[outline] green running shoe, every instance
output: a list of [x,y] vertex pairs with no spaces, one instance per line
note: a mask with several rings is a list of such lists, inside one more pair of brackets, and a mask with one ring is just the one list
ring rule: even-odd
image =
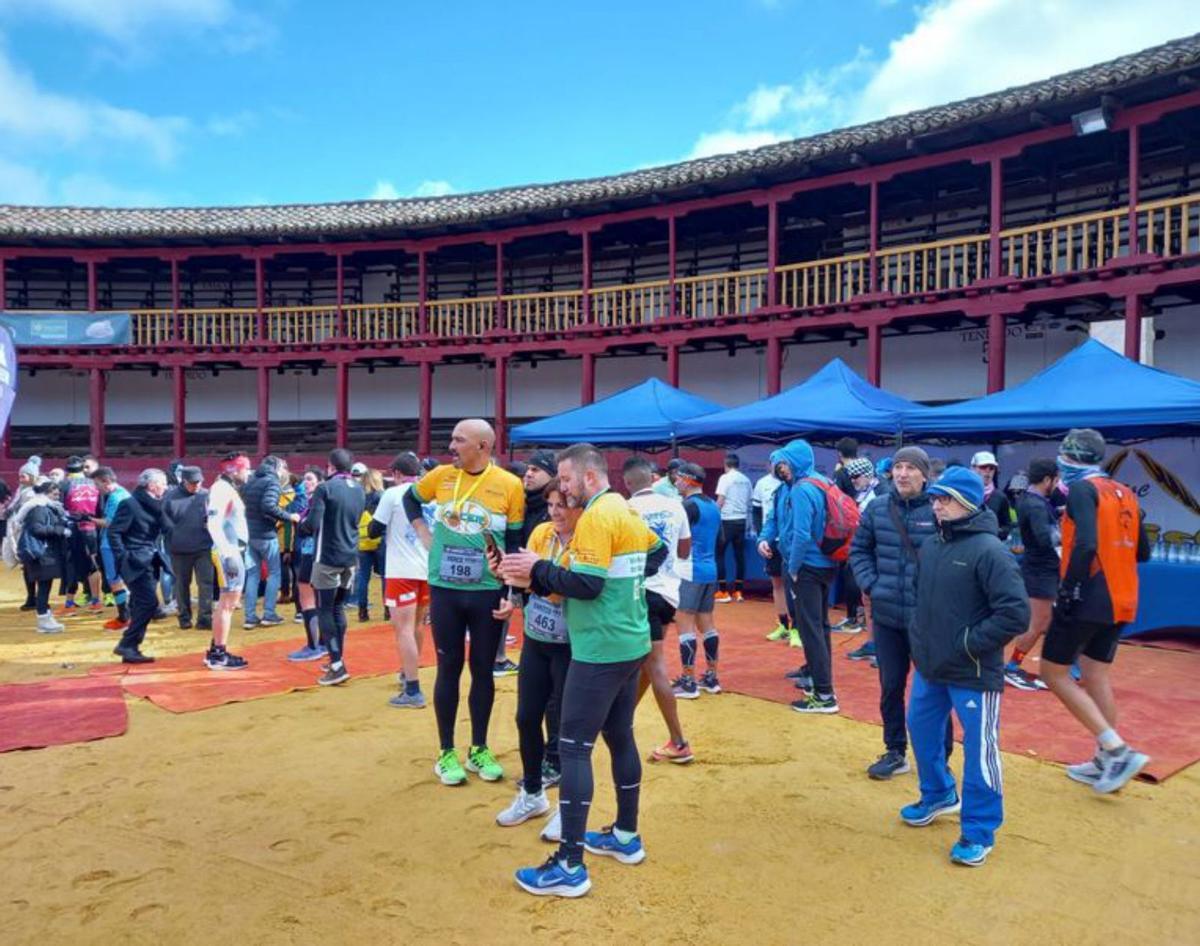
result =
[[788,628],[782,624],[778,624],[775,629],[770,632],[766,635],[766,639],[773,642],[778,641],[788,636]]
[[469,751],[466,766],[468,770],[477,773],[483,780],[491,782],[500,781],[503,777],[503,769],[492,753],[490,749],[485,746],[472,746]]
[[789,646],[799,648],[803,646],[799,632],[797,628],[794,627],[789,629],[788,634],[789,640],[788,642]]
[[434,766],[434,773],[444,785],[454,786],[466,783],[467,775],[460,762],[454,749],[450,749],[442,752]]

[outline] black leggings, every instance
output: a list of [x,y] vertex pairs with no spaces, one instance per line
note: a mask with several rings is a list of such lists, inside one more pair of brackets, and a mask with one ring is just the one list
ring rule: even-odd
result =
[[[547,739],[543,734],[542,721],[553,703],[560,700],[571,657],[570,645],[566,643],[547,643],[526,635],[522,651],[518,679],[518,698],[516,716],[520,750],[524,773],[524,785],[526,793],[537,794],[542,790],[542,763],[546,757]],[[550,738],[557,742],[557,720],[546,719]]]
[[41,615],[48,614],[50,609],[49,604],[53,583],[53,579],[38,580],[34,584],[35,590],[34,595],[36,607],[36,614]]
[[347,627],[347,622],[344,606],[347,590],[341,587],[330,589],[316,589],[317,615],[322,643],[328,648],[331,664],[343,663],[344,658],[344,644]]
[[717,543],[717,551],[718,576],[721,590],[725,590],[728,584],[728,575],[726,563],[726,547],[732,544],[735,570],[735,578],[732,584],[733,590],[741,590],[746,571],[745,540],[747,523],[743,520],[721,520]]
[[37,593],[37,584],[36,580],[32,578],[27,570],[23,569],[22,573],[27,595],[26,600],[26,605],[32,605],[36,603]]
[[459,704],[460,676],[467,659],[465,637],[468,632],[472,635],[469,662],[471,679],[468,701],[471,719],[471,746],[486,746],[489,723],[494,700],[494,662],[502,625],[491,613],[499,604],[501,590],[475,591],[447,589],[433,586],[431,590],[430,617],[437,658],[437,671],[434,689],[434,705],[442,751],[454,748],[455,723]]
[[594,792],[591,756],[596,738],[602,732],[610,752],[617,803],[616,827],[636,834],[642,767],[633,732],[633,720],[643,659],[605,664],[587,663],[572,659],[564,684],[559,742],[562,765],[560,800],[563,827],[559,854],[571,866],[582,863],[588,814]]

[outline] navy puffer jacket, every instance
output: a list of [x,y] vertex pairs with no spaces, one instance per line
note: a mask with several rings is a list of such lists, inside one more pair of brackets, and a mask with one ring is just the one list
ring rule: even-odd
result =
[[849,559],[855,579],[862,591],[870,596],[873,620],[884,626],[903,629],[909,626],[916,612],[917,596],[916,586],[917,558],[907,550],[895,521],[896,516],[904,523],[914,548],[919,551],[923,543],[938,532],[930,498],[925,491],[910,499],[902,499],[893,490],[873,500],[866,508],[852,543]]

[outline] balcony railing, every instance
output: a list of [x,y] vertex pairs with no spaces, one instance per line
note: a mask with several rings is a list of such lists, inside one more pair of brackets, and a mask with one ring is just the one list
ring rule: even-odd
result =
[[[1141,204],[1136,211],[1136,245],[1130,248],[1130,214],[1127,207],[1003,230],[1000,235],[999,275],[1019,279],[1044,278],[1092,271],[1131,255],[1148,253],[1168,258],[1200,253],[1200,193]],[[870,286],[871,254],[861,253],[777,266],[778,305],[796,311],[844,304],[869,293],[916,296],[959,290],[990,276],[990,236],[982,234],[882,249],[875,254],[876,284]],[[600,328],[639,327],[669,319],[700,320],[749,314],[768,305],[769,269],[744,270],[594,288],[589,291],[590,324]],[[427,333],[438,338],[477,338],[497,328],[497,307],[504,308],[506,330],[519,335],[562,333],[584,326],[584,291],[561,291],[427,301]],[[177,318],[184,342],[201,346],[237,346],[258,340],[258,313],[253,309],[136,310],[132,319],[133,344],[147,348],[173,342]],[[341,314],[349,339],[374,342],[397,341],[420,334],[418,303],[345,304]],[[337,338],[339,331],[337,306],[268,307],[263,313],[268,341],[283,345],[308,345]]]

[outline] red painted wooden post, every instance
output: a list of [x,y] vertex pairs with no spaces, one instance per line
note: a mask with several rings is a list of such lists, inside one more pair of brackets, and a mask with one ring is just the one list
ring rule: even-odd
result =
[[1001,312],[993,312],[988,315],[987,322],[988,357],[987,380],[987,393],[991,394],[1004,390],[1006,374],[1006,315]]
[[1124,325],[1124,355],[1132,360],[1139,361],[1141,357],[1141,336],[1142,298],[1136,293],[1129,293],[1125,300]]
[[270,453],[269,410],[270,400],[270,376],[268,367],[259,366],[257,370],[257,454],[260,459]]
[[668,383],[678,388],[680,384],[680,356],[679,345],[672,343],[667,346]]
[[336,276],[336,336],[345,339],[348,335],[344,305],[344,255],[341,251],[335,254]]
[[676,284],[676,217],[672,214],[668,219],[668,263],[669,267],[668,274],[668,318],[674,318],[677,313]]
[[[496,271],[495,275],[496,289],[495,314],[495,329],[499,331],[507,329],[506,311],[503,299],[504,265],[503,241],[496,241],[496,257],[495,261]],[[497,447],[497,453],[501,448]]]
[[766,378],[767,396],[773,396],[779,394],[781,390],[782,360],[782,345],[780,337],[772,337],[767,339],[766,370]]
[[173,365],[172,370],[173,392],[173,453],[175,457],[182,458],[186,456],[186,376],[184,367],[180,365]]
[[880,325],[873,324],[868,327],[868,381],[875,386],[881,386],[882,350],[882,330]]
[[767,259],[768,277],[766,306],[775,307],[778,303],[777,267],[778,263],[778,202],[773,200],[767,203],[768,218],[767,223]]
[[497,456],[507,451],[507,391],[508,357],[503,355],[495,356],[494,377],[494,412],[496,441],[495,450]]
[[869,267],[867,293],[874,293],[878,291],[878,262],[877,258],[879,231],[879,182],[874,180],[870,182],[869,193]]
[[590,352],[585,352],[582,356],[581,404],[588,405],[594,402],[595,398],[595,354]]
[[[428,334],[429,329],[427,307],[427,252],[422,248],[418,253],[418,334],[424,336]],[[428,452],[428,446],[423,452]]]
[[349,390],[349,363],[340,360],[336,366],[336,416],[335,423],[336,431],[335,438],[337,447],[344,448],[348,446],[348,412]]
[[257,335],[260,340],[265,341],[268,336],[265,309],[265,289],[264,262],[261,256],[255,256],[254,261],[255,271],[256,315]]
[[96,312],[98,307],[97,276],[97,268],[95,259],[89,259],[86,261],[87,295],[87,307],[89,312]]
[[173,257],[170,261],[171,285],[172,335],[176,341],[182,341],[184,337],[180,307],[179,261]]
[[106,447],[105,438],[105,407],[107,374],[104,369],[91,367],[89,377],[90,429],[90,451],[98,460],[104,456]]
[[592,300],[591,296],[592,284],[592,269],[590,231],[584,230],[581,235],[582,247],[582,308],[581,319],[583,324],[590,324],[592,320]]
[[1003,163],[1001,157],[994,157],[989,161],[990,175],[989,222],[989,278],[998,279],[1001,275],[1001,241],[1000,236],[1003,220]]
[[[1140,125],[1132,124],[1129,129],[1128,182],[1128,255],[1135,256],[1141,252],[1138,218],[1138,207],[1140,188]],[[1153,253],[1153,247],[1146,246],[1144,252]]]
[[428,456],[431,452],[431,439],[433,383],[433,364],[428,361],[421,361],[420,368],[419,420],[417,452],[423,456]]

